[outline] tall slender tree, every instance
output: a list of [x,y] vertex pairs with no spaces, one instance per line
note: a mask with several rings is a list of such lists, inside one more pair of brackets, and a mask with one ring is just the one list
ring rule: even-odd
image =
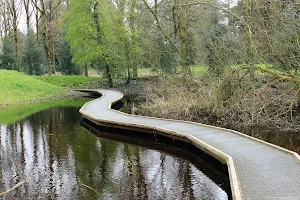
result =
[[15,54],[15,66],[17,70],[17,71],[21,71],[20,64],[20,53],[19,42],[18,29],[20,10],[21,8],[19,4],[20,3],[15,0],[6,0],[6,4],[8,8],[10,16],[12,20],[12,25],[14,42]]

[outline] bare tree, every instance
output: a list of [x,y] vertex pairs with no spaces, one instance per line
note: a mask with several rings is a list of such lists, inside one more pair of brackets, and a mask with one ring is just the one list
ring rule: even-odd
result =
[[4,31],[5,33],[4,29],[5,25],[4,17],[5,11],[4,7],[5,9],[5,6],[2,0],[0,0],[0,36],[2,41],[4,37]]
[[18,30],[18,26],[19,22],[18,19],[20,14],[21,8],[20,3],[15,0],[6,0],[6,4],[8,8],[10,16],[12,20],[12,25],[14,42],[16,66],[17,71],[20,71],[20,56],[19,43]]
[[40,17],[40,10],[38,4],[38,0],[31,0],[31,2],[33,9],[35,17],[35,21],[36,37],[37,42],[39,39],[40,29],[39,25]]
[[30,9],[30,0],[23,0],[23,5],[25,9],[26,19],[27,34],[29,32],[31,28],[30,25],[31,15],[32,13]]
[[180,48],[178,48],[174,41],[167,33],[164,29],[160,22],[160,20],[158,14],[158,6],[159,2],[156,0],[154,2],[153,9],[146,0],[142,0],[143,2],[154,17],[158,27],[164,36],[170,43],[173,46],[176,51],[180,56],[180,63],[182,67],[185,74],[190,74],[189,63],[188,43],[187,20],[188,5],[188,0],[180,0],[182,1],[176,0],[174,2],[173,9],[174,28],[175,36],[179,35],[180,44]]
[[54,22],[58,16],[56,13],[60,6],[62,1],[58,0],[59,1],[43,0],[33,0],[31,1],[34,6],[35,10],[36,25],[37,35],[38,35],[40,31],[40,26],[41,28],[42,33],[42,38],[44,46],[45,53],[47,57],[48,71],[49,75],[55,73],[55,62],[56,58],[55,41],[55,33]]
[[1,37],[4,38],[4,37],[9,35],[10,33],[11,25],[11,19],[9,9],[6,0],[0,0],[0,16],[1,24],[0,22],[1,30]]
[[188,48],[189,50],[188,43],[187,20],[188,4],[188,0],[174,0],[173,13],[174,22],[175,32],[175,36],[179,34],[176,33],[179,32],[180,48],[180,55],[181,65],[186,75],[190,73],[189,64],[189,57]]

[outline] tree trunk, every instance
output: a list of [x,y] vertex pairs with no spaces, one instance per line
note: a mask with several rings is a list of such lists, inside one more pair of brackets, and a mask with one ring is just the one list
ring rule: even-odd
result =
[[86,64],[84,67],[84,74],[87,78],[88,76],[88,66]]
[[41,6],[41,17],[43,25],[43,31],[42,35],[43,37],[43,41],[45,52],[47,57],[48,73],[50,76],[52,73],[52,66],[51,60],[52,62],[51,55],[49,42],[47,18],[45,3],[44,0],[40,0]]
[[36,40],[39,41],[39,9],[37,5],[38,3],[37,1],[39,0],[32,0],[33,3],[35,8],[35,21],[36,25],[35,23],[36,27]]
[[129,44],[128,44],[129,42],[127,38],[125,38],[124,41],[125,44],[124,45],[125,60],[125,64],[127,68],[127,83],[129,83],[131,79],[131,69],[130,62],[131,58],[129,54],[130,48]]
[[[124,49],[123,48],[124,56],[124,61],[125,67],[127,70],[127,83],[129,83],[131,79],[131,54],[130,41],[130,37],[126,30],[124,22],[125,19],[126,21],[125,6],[125,1],[119,1],[118,4],[118,12],[119,12],[121,16],[118,21],[118,25],[123,28],[123,30],[120,36],[120,40],[122,41]],[[130,26],[129,27],[130,29]]]
[[108,79],[109,83],[109,87],[113,87],[113,81],[112,72],[110,67],[109,64],[105,64],[105,67]]
[[8,25],[9,21],[8,23],[7,11],[8,7],[7,9],[6,3],[7,2],[3,1],[1,7],[2,5],[2,13],[3,25],[2,29],[3,27],[4,34],[3,38],[8,35],[9,30],[8,32],[9,23]]
[[56,72],[55,65],[56,67],[56,59],[55,44],[53,28],[53,23],[51,23],[53,20],[53,14],[52,1],[49,1],[49,8],[48,6],[49,11],[49,15],[47,15],[47,19],[46,23],[50,22],[49,25],[49,37],[48,42],[51,54],[51,70],[54,75]]
[[17,71],[20,72],[20,64],[19,51],[19,47],[18,32],[17,23],[16,19],[13,20],[14,32],[14,39],[15,51],[16,67]]
[[[182,1],[183,5],[182,5],[178,7],[179,11],[178,15],[179,19],[178,18],[179,26],[179,37],[181,45],[180,46],[180,63],[185,74],[190,74],[189,63],[188,47],[187,32],[187,14],[188,10],[187,1],[185,0]],[[177,2],[179,3],[178,0]]]
[[26,19],[27,34],[28,36],[30,29],[30,18],[31,16],[29,8],[29,0],[23,0],[23,4],[25,9]]
[[[254,78],[254,72],[255,74],[254,67],[254,50],[252,38],[252,34],[248,28],[247,26],[244,26],[245,31],[246,43],[246,50],[247,58],[246,63],[250,65],[250,71],[249,69],[250,75],[250,79],[253,80]],[[251,24],[252,14],[253,0],[246,0],[246,21],[248,25]]]
[[12,27],[11,23],[12,25],[11,20],[10,12],[10,8],[8,5],[7,8],[5,15],[6,17],[6,23],[7,21],[6,26],[6,33],[7,31],[6,36],[11,36],[12,35],[11,30],[11,25]]
[[10,10],[13,22],[13,35],[14,39],[15,55],[15,63],[17,71],[21,71],[20,67],[20,63],[19,48],[18,31],[17,14],[17,10],[16,5],[14,0],[12,0],[10,6]]
[[[132,0],[128,2],[130,3],[129,7],[129,26],[131,34],[131,43],[134,48],[136,45],[136,38],[135,38],[133,33],[135,33],[135,12],[136,0]],[[131,58],[132,62],[131,62],[133,73],[133,77],[136,78],[138,77],[138,71],[137,67],[136,56],[132,54],[135,54],[133,53],[132,53]],[[132,52],[134,51],[130,51]]]
[[0,34],[2,39],[3,40],[8,34],[8,29],[9,25],[8,24],[7,13],[6,9],[7,7],[5,1],[0,1],[1,3],[0,14],[1,12],[0,21],[1,26],[3,23],[3,26],[0,27],[1,29],[0,28],[1,33],[4,32],[2,33],[4,34]]

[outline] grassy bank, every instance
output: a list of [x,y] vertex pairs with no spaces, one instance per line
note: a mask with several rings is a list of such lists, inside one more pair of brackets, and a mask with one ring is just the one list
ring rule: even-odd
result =
[[69,90],[62,87],[44,82],[35,78],[15,71],[5,70],[0,70],[0,106],[23,103],[32,102],[43,99],[47,99],[65,96],[68,96]]
[[98,88],[103,87],[104,84],[105,86],[106,80],[100,77],[88,77],[77,75],[71,75],[69,76],[35,76],[36,79],[43,81],[47,83],[53,84],[58,86],[70,88]]
[[33,104],[24,104],[11,106],[4,108],[3,107],[0,111],[0,124],[12,124],[29,116],[33,114],[49,108],[52,107],[60,106],[67,107],[79,107],[83,105],[85,103],[91,99],[87,98],[76,98],[78,99],[66,98],[68,99],[63,99],[55,100],[44,102],[40,102]]

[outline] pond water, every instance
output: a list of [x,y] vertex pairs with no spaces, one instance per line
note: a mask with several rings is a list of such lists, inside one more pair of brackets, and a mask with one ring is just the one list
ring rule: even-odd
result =
[[[0,193],[11,188],[20,182],[25,181],[21,186],[0,197],[0,199],[215,199],[227,199],[231,197],[226,192],[229,188],[229,184],[223,179],[225,175],[208,168],[209,164],[202,163],[201,167],[193,163],[164,151],[149,147],[144,147],[123,142],[106,139],[88,131],[80,125],[82,118],[78,111],[80,107],[87,99],[71,99],[58,102],[49,102],[38,104],[20,106],[6,110],[0,112],[0,169]],[[211,181],[212,176],[216,181]]]

